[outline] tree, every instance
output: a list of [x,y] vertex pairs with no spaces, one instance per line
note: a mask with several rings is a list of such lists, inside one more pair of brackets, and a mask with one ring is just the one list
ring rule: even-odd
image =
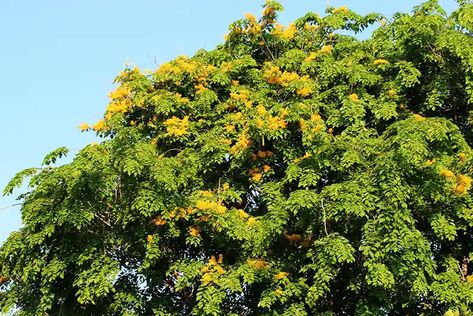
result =
[[[18,315],[443,315],[470,315],[473,305],[473,200],[470,190],[473,173],[473,5],[465,0],[448,16],[434,0],[416,6],[412,14],[397,13],[391,20],[374,13],[363,17],[345,7],[329,8],[325,17],[310,12],[287,26],[278,24],[276,14],[283,9],[276,1],[266,1],[261,19],[250,14],[231,25],[225,43],[210,52],[202,50],[191,58],[181,56],[149,73],[128,67],[115,79],[119,86],[111,95],[103,120],[81,129],[96,131],[102,142],[84,147],[69,164],[54,164],[68,150],[61,147],[46,157],[42,167],[23,170],[4,189],[7,195],[29,177],[29,191],[21,196],[23,227],[9,237],[0,250],[0,303],[6,312],[13,307]],[[366,41],[353,36],[378,22],[379,26]]]

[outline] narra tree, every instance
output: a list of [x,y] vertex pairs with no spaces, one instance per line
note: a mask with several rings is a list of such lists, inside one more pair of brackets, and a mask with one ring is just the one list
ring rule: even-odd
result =
[[[20,196],[23,227],[10,235],[0,250],[0,306],[18,315],[469,315],[473,306],[473,203],[471,188],[473,173],[473,5],[467,0],[459,0],[457,11],[448,14],[433,0],[414,8],[412,14],[398,13],[389,19],[377,14],[361,16],[345,7],[329,8],[324,16],[310,12],[285,27],[276,21],[281,4],[267,0],[261,18],[250,14],[230,26],[225,42],[212,51],[200,50],[191,58],[181,56],[149,72],[129,67],[119,74],[103,118],[93,126],[81,125],[82,130],[97,133],[101,141],[81,149],[69,164],[55,164],[68,150],[60,147],[46,157],[42,167],[20,171],[4,190],[8,195],[28,177],[29,189]],[[375,30],[363,41],[358,34],[369,27]]]

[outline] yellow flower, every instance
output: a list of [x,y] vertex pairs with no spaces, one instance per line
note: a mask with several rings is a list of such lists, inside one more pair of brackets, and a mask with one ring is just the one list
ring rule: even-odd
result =
[[260,105],[257,107],[257,111],[258,115],[262,116],[262,115],[266,114],[266,108],[264,106]]
[[193,226],[189,227],[189,234],[194,237],[196,237],[200,236],[200,232],[201,232],[200,228],[196,226]]
[[388,96],[393,97],[397,94],[396,90],[392,89],[389,89],[391,90],[387,90],[389,91],[387,92]]
[[171,117],[173,118],[168,119],[164,122],[164,126],[166,127],[167,132],[166,134],[170,136],[178,136],[176,137],[182,136],[188,134],[187,128],[188,130],[189,124],[188,116],[186,116],[182,119],[180,119],[175,116]]
[[373,64],[376,65],[385,65],[389,64],[389,61],[388,61],[384,59],[377,59],[375,60],[374,60]]
[[92,128],[96,131],[100,131],[104,130],[105,126],[105,124],[104,120],[100,120],[95,124],[94,124]]
[[166,224],[166,220],[161,217],[162,216],[159,216],[154,220],[154,224],[157,226],[162,226]]
[[220,274],[225,274],[225,270],[220,266],[219,265],[216,269],[216,272]]
[[209,260],[208,262],[208,266],[214,266],[218,265],[218,263],[214,255],[212,255]]
[[79,126],[79,128],[81,131],[85,131],[89,129],[90,128],[89,124],[85,123],[81,123]]
[[442,177],[449,178],[454,178],[455,176],[455,174],[451,171],[447,169],[441,169],[440,174]]
[[262,176],[262,174],[258,172],[256,174],[255,172],[252,176],[252,180],[255,182],[259,182],[261,180]]
[[308,96],[312,93],[312,89],[308,87],[305,87],[301,88],[297,90],[297,94],[303,97],[307,97]]
[[238,215],[241,219],[245,219],[249,217],[249,214],[244,211],[245,210],[240,209],[238,210],[237,211]]
[[205,92],[207,90],[208,90],[203,84],[199,84],[195,86],[196,92],[196,94],[200,95],[201,94]]
[[240,135],[238,140],[235,144],[230,150],[230,152],[234,155],[238,154],[238,153],[247,148],[251,145],[251,141],[247,136],[246,134],[241,134],[243,135]]
[[222,187],[223,190],[225,191],[229,189],[230,187],[231,186],[227,183],[224,183]]
[[272,169],[271,166],[267,165],[264,165],[263,167],[263,171],[266,172],[268,172]]
[[281,37],[286,40],[290,40],[294,38],[294,37],[297,32],[296,26],[292,23],[290,23],[288,27],[283,31],[282,32]]
[[418,114],[414,114],[414,118],[415,120],[421,122],[419,121],[424,121],[425,119],[424,117]]
[[253,14],[249,13],[245,13],[245,18],[251,22],[254,23],[256,23],[256,18]]
[[264,74],[264,78],[271,84],[280,84],[281,80],[280,81],[280,77],[282,73],[279,68],[280,67],[274,66],[273,65],[270,69],[266,70]]
[[297,73],[293,72],[285,72],[281,75],[280,79],[280,83],[282,86],[286,86],[295,81],[299,80],[300,78],[300,77]]
[[201,192],[202,196],[207,197],[212,197],[213,195],[214,194],[210,191],[206,190]]
[[280,128],[285,128],[287,127],[287,123],[285,120],[278,117],[272,117],[272,116],[268,118],[268,127],[272,130],[277,130]]
[[432,160],[427,160],[426,163],[427,166],[431,166],[437,161],[434,159],[430,159]]
[[300,119],[299,122],[300,127],[303,132],[306,128],[307,126],[307,125],[306,121],[304,119]]
[[319,122],[323,120],[322,119],[320,115],[318,114],[312,114],[311,117],[311,121],[315,122]]
[[149,244],[152,243],[153,239],[153,235],[148,235],[147,237],[147,241]]
[[203,285],[208,285],[210,283],[214,282],[213,276],[210,274],[207,273],[202,276],[201,281]]
[[357,94],[354,93],[349,96],[350,101],[354,102],[358,102],[359,100],[359,98]]
[[268,267],[269,265],[268,261],[267,263],[263,258],[259,258],[257,259],[248,259],[247,261],[249,265],[257,269],[264,269]]
[[332,52],[333,48],[333,46],[331,45],[327,45],[323,46],[320,50],[321,53],[326,53],[328,54]]
[[347,14],[349,11],[347,7],[348,6],[341,6],[337,8],[336,7],[333,11],[333,14],[342,13]]
[[109,96],[111,100],[116,99],[118,99],[126,96],[130,94],[130,93],[129,89],[123,86],[119,86],[115,91],[110,92]]
[[285,278],[290,274],[286,272],[280,272],[276,274],[275,275],[274,277],[278,280],[280,280]]
[[457,178],[457,185],[454,190],[454,193],[459,194],[463,194],[467,192],[470,188],[471,186],[472,180],[469,176],[463,175],[459,174],[461,175],[457,175],[456,180]]
[[285,119],[289,113],[289,112],[286,108],[282,108],[284,109],[281,109],[280,113],[280,117],[283,119]]
[[459,154],[459,160],[460,162],[464,162],[466,158],[466,154],[462,152],[460,153]]
[[196,204],[196,208],[202,210],[203,210],[207,209],[211,207],[211,205],[208,201],[204,200],[198,200]]
[[302,236],[298,234],[287,234],[285,233],[284,235],[286,239],[292,242],[300,241],[302,238]]
[[256,122],[256,126],[260,129],[263,128],[264,124],[264,121],[260,118],[258,118]]
[[314,52],[310,52],[308,56],[304,59],[304,61],[309,62],[315,60],[316,56],[316,53]]
[[107,112],[112,113],[123,113],[127,111],[131,105],[131,101],[130,103],[129,100],[125,100],[127,101],[118,101],[110,103],[108,107],[107,108]]
[[227,210],[225,206],[221,204],[218,204],[215,208],[216,213],[220,214],[220,215],[225,213],[226,211]]

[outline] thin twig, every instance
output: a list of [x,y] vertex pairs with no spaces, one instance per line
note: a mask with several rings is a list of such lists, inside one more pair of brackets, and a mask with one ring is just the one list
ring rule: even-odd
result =
[[17,204],[13,204],[5,207],[0,208],[0,211],[3,210],[17,206],[22,205],[24,204],[22,203],[15,203]]

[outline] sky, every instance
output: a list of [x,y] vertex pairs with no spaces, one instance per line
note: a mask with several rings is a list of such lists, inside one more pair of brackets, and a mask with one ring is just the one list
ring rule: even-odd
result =
[[[94,123],[101,118],[108,101],[107,95],[113,88],[113,79],[126,64],[136,65],[142,69],[154,69],[159,65],[180,55],[192,56],[199,48],[210,50],[222,41],[230,23],[243,17],[246,12],[260,14],[263,0],[183,0],[179,1],[159,0],[80,0],[0,0],[0,89],[0,133],[2,150],[0,156],[0,186],[2,190],[15,173],[28,167],[39,167],[44,156],[57,147],[66,146],[71,150],[69,160],[85,145],[95,140],[93,133],[81,133],[77,127],[81,122]],[[417,0],[383,1],[371,0],[281,0],[285,10],[281,15],[280,21],[285,24],[311,11],[322,14],[327,4],[334,6],[346,5],[351,9],[362,14],[377,12],[389,17],[395,12],[410,12],[414,6],[422,2]],[[12,196],[0,196],[0,245],[11,232],[21,227],[20,206],[8,207],[18,202],[14,198],[21,190]],[[439,1],[447,11],[451,11],[457,6],[454,0]]]

